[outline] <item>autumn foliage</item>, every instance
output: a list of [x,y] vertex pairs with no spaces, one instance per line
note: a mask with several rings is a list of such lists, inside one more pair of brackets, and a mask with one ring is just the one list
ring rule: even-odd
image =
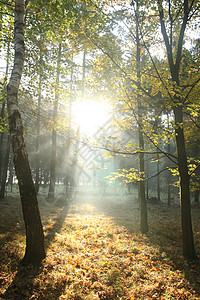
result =
[[[142,236],[139,232],[139,212],[138,203],[134,202],[132,198],[124,198],[109,196],[101,198],[96,196],[90,197],[85,196],[85,200],[79,198],[71,207],[49,206],[43,198],[39,200],[45,235],[47,255],[41,266],[35,267],[18,266],[20,260],[23,256],[25,246],[24,227],[20,211],[20,204],[18,199],[10,198],[1,202],[0,252],[1,264],[0,271],[1,299],[119,299],[200,299],[200,269],[198,260],[193,263],[186,263],[181,254],[181,233],[179,211],[178,207],[169,208],[163,204],[149,204],[149,223],[150,229],[148,235]],[[199,254],[200,230],[198,219],[200,209],[196,208],[193,211],[195,243]]]

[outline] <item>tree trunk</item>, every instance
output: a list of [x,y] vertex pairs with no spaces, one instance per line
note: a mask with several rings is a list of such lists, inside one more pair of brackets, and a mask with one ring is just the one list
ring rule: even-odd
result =
[[10,135],[9,135],[7,140],[6,153],[4,161],[3,171],[1,184],[0,197],[0,198],[4,198],[5,196],[5,191],[7,175],[9,159],[10,147]]
[[[148,228],[147,209],[147,205],[145,195],[145,189],[144,172],[145,171],[144,164],[144,141],[143,134],[141,126],[142,126],[142,112],[141,99],[139,93],[137,94],[138,112],[138,120],[139,148],[141,152],[139,154],[139,166],[140,176],[139,187],[140,209],[140,220],[141,232],[144,234],[148,232]],[[139,33],[138,6],[138,0],[136,3],[136,57],[136,69],[138,86],[140,87],[141,78],[140,69],[141,68],[140,63],[140,42]]]
[[[146,199],[149,199],[149,180],[147,180],[146,185]],[[149,162],[147,159],[146,164],[146,173],[148,179],[149,173]]]
[[[180,24],[181,28],[177,38],[177,32],[176,35],[178,43],[178,46],[174,52],[174,50],[168,36],[166,27],[165,23],[167,18],[165,18],[164,13],[163,5],[162,1],[158,1],[159,7],[159,14],[160,18],[161,30],[164,40],[166,48],[168,60],[172,83],[174,88],[174,93],[173,97],[171,96],[173,100],[173,111],[175,119],[175,134],[179,173],[180,191],[181,217],[182,230],[183,240],[183,253],[184,257],[191,259],[195,259],[195,251],[193,237],[190,203],[190,197],[189,182],[190,180],[188,172],[187,159],[183,126],[183,108],[184,100],[180,94],[180,90],[182,89],[180,85],[180,66],[182,57],[182,52],[184,37],[184,35],[189,17],[189,12],[194,4],[194,2],[191,3],[189,8],[189,0],[183,0],[183,12],[182,23],[180,19]],[[172,40],[172,30],[171,32],[171,42]]]
[[24,142],[22,121],[18,106],[17,97],[22,74],[24,59],[24,0],[15,0],[15,26],[14,43],[15,51],[14,64],[10,80],[7,89],[7,102],[8,114],[10,130],[11,142],[13,150],[13,157],[16,174],[17,176],[20,193],[22,208],[26,232],[26,248],[25,255],[22,262],[26,264],[33,263],[38,263],[45,258],[44,241],[43,229],[41,222],[37,199],[28,158],[26,147]]
[[[145,183],[143,179],[144,175],[144,170],[145,172],[144,165],[144,153],[141,152],[139,155],[139,168],[140,174],[139,189],[140,204],[140,208],[141,228],[141,232],[144,234],[148,232],[148,227],[147,210],[147,205],[145,195]],[[144,150],[144,143],[143,134],[141,130],[139,128],[139,147],[141,151]]]
[[199,202],[199,190],[196,190],[194,193],[194,201],[197,205]]
[[159,173],[160,171],[159,160],[159,156],[158,154],[157,161],[157,175],[158,173],[157,178],[157,195],[158,201],[161,201],[160,196],[160,177]]
[[[171,204],[171,175],[172,177],[171,172],[169,169],[167,172],[167,186],[168,184],[167,191],[167,203],[169,207]],[[170,140],[169,136],[168,139],[167,150],[169,154],[171,153]],[[168,123],[168,125],[170,121],[169,119],[169,115],[167,112]],[[169,129],[169,124],[168,126],[168,131]]]
[[[5,164],[3,164],[4,158],[4,144],[5,132],[3,131],[0,136],[0,184],[2,187],[3,181],[3,175]],[[7,47],[7,51],[6,66],[6,70],[4,84],[4,88],[5,94],[6,96],[6,90],[8,74],[9,67],[10,49],[10,42],[9,40]],[[3,101],[1,111],[1,115],[0,119],[2,120],[6,117],[5,114],[6,97],[5,95],[5,99]],[[2,126],[5,126],[4,122],[1,123],[3,123]]]
[[168,184],[167,189],[167,203],[169,207],[171,204],[171,171],[167,171],[167,186]]
[[40,48],[40,66],[39,83],[39,92],[38,99],[37,116],[36,133],[36,156],[35,167],[36,165],[35,173],[36,171],[35,180],[35,186],[36,194],[38,194],[39,190],[39,186],[40,178],[39,174],[40,166],[40,122],[41,104],[41,79],[42,81],[41,70],[42,58],[41,49],[41,45]]
[[192,259],[196,258],[195,257],[195,251],[193,237],[192,225],[191,214],[190,199],[190,195],[189,182],[190,180],[188,172],[187,159],[184,134],[183,127],[183,121],[182,106],[178,106],[173,108],[175,119],[175,123],[176,143],[178,158],[179,177],[180,185],[180,192],[181,214],[181,220],[183,240],[183,253],[184,257]]
[[59,44],[58,54],[57,67],[56,83],[55,90],[55,95],[54,110],[53,114],[54,126],[52,133],[52,146],[51,163],[50,178],[50,182],[48,196],[49,199],[54,199],[55,188],[56,174],[55,175],[56,169],[56,160],[57,134],[55,126],[56,126],[57,108],[58,108],[59,92],[60,69],[61,49],[61,44]]
[[[2,185],[3,171],[3,165],[5,153],[3,152],[5,152],[4,145],[4,141],[5,133],[3,130],[0,135],[0,186]],[[5,103],[4,101],[2,105],[0,118],[2,121],[5,116]],[[4,126],[3,123],[2,125]]]
[[10,151],[10,155],[9,168],[9,174],[8,183],[10,186],[10,190],[12,193],[13,181],[13,155],[12,151]]

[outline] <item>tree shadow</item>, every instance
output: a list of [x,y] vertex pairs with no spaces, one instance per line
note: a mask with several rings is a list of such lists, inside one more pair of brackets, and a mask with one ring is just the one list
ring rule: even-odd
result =
[[[12,280],[5,292],[1,295],[1,299],[14,299],[18,300],[27,299],[32,299],[33,296],[35,300],[36,299],[58,299],[62,294],[66,287],[66,283],[64,280],[59,282],[56,286],[52,285],[52,282],[47,283],[41,288],[42,283],[39,278],[42,273],[46,275],[51,268],[52,267],[47,265],[44,260],[41,265],[35,266],[31,265],[25,266],[21,265],[17,254],[13,254],[11,265],[11,268],[13,276]],[[65,219],[67,215],[69,210],[69,206],[60,207],[59,212],[52,227],[48,228],[45,232],[45,247],[46,251],[51,245],[53,241],[55,236],[62,228]]]
[[56,234],[60,232],[63,226],[63,224],[66,218],[69,211],[70,206],[68,205],[64,206],[63,206],[60,211],[53,226],[47,229],[45,233],[45,250],[47,250],[50,246],[56,235]]
[[43,265],[39,266],[35,266],[31,265],[27,266],[23,266],[19,264],[14,278],[12,282],[3,295],[1,295],[1,299],[7,299],[5,300],[12,299],[18,300],[27,299],[58,299],[64,291],[66,287],[66,283],[62,281],[58,283],[56,287],[52,286],[52,282],[46,285],[41,290],[41,283],[38,279],[39,275],[45,271]]

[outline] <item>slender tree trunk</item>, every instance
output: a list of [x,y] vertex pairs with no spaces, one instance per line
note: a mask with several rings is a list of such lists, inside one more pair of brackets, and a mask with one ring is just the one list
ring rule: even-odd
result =
[[49,199],[53,199],[54,197],[55,189],[56,173],[55,175],[56,169],[56,155],[57,139],[56,124],[57,112],[59,96],[59,91],[60,69],[61,49],[61,44],[59,44],[58,54],[57,67],[56,83],[55,92],[54,112],[53,113],[54,127],[52,133],[52,147],[51,162],[50,177],[50,181],[48,197]]
[[[146,199],[149,199],[149,180],[147,180],[146,185]],[[147,179],[149,175],[149,162],[147,159],[146,164],[146,169]]]
[[17,99],[18,92],[22,74],[24,59],[24,0],[15,0],[15,26],[14,43],[15,51],[14,64],[10,80],[7,89],[7,102],[8,114],[10,130],[11,142],[13,150],[13,156],[16,174],[17,176],[20,193],[23,215],[26,231],[26,248],[25,255],[22,261],[26,264],[33,263],[38,263],[45,258],[44,241],[43,229],[42,227],[34,185],[30,167],[26,148],[24,140],[22,120],[19,111]]
[[[5,132],[3,132],[5,131],[1,132],[0,137],[0,185],[2,185],[3,169],[3,165],[5,153],[4,148],[4,142]],[[5,113],[5,102],[3,102],[1,110],[0,120],[3,120]]]
[[[141,101],[139,93],[137,94],[138,112],[138,120],[139,148],[141,152],[140,151],[139,158],[139,167],[140,175],[139,188],[140,208],[140,212],[141,232],[144,234],[148,232],[148,228],[147,209],[147,205],[145,195],[145,183],[143,179],[145,170],[144,165],[144,139],[142,130],[141,125],[142,127],[142,110]],[[136,65],[137,81],[140,85],[141,80],[140,67],[140,47],[139,30],[138,9],[138,0],[136,3],[136,42],[137,46],[136,53]]]
[[[13,179],[13,155],[12,151],[10,151],[10,155],[9,168],[9,175],[8,184],[10,184],[10,190],[12,193]],[[11,148],[10,150],[12,150]]]
[[[167,181],[168,185],[167,192],[167,201],[169,207],[171,204],[171,175],[172,177],[170,169],[167,173]],[[169,136],[168,139],[167,149],[168,153],[171,153],[170,140]],[[169,122],[170,122],[169,118],[169,114],[167,112],[168,124],[168,131],[169,129]]]
[[[5,99],[2,104],[1,113],[0,119],[3,120],[5,118],[5,114],[6,98],[6,89],[9,66],[10,50],[10,42],[8,42],[7,49],[6,67],[5,79],[4,83]],[[3,183],[3,169],[5,166],[5,164],[3,164],[4,158],[4,144],[5,132],[3,131],[0,136],[0,185],[4,184]],[[3,126],[5,125],[3,124],[2,124]]]
[[197,205],[199,202],[199,190],[196,190],[194,194],[194,201]]
[[175,122],[176,144],[178,157],[179,179],[180,183],[180,192],[181,214],[182,233],[183,237],[183,253],[184,257],[192,259],[195,258],[195,251],[193,237],[192,223],[191,216],[190,197],[190,193],[189,182],[190,180],[188,172],[187,159],[184,134],[183,127],[183,119],[182,106],[177,106],[173,108],[173,112],[174,110]]
[[160,196],[160,177],[159,173],[160,169],[159,163],[160,161],[159,160],[159,156],[158,154],[157,161],[157,175],[158,173],[157,178],[157,195],[158,201],[161,201]]
[[167,171],[167,185],[168,183],[167,190],[167,203],[169,207],[171,204],[171,172],[169,171]]
[[[144,153],[141,152],[139,155],[139,168],[140,174],[139,189],[140,205],[140,209],[141,227],[141,232],[144,234],[148,232],[148,228],[147,209],[147,205],[145,195],[145,183],[143,179],[145,170],[144,167]],[[142,132],[139,128],[139,147],[141,151],[144,150],[144,141]]]
[[10,147],[10,135],[8,135],[6,150],[6,155],[5,155],[3,171],[2,178],[0,193],[0,198],[4,198],[5,196],[5,191],[7,175],[9,159]]
[[40,47],[40,57],[39,61],[40,63],[39,69],[40,67],[39,80],[39,85],[38,89],[39,89],[38,99],[37,116],[36,133],[36,159],[35,163],[36,169],[35,168],[36,173],[35,180],[35,188],[37,195],[39,191],[39,186],[40,178],[39,174],[40,168],[40,122],[41,104],[41,83],[42,79],[41,70],[42,58],[41,49],[41,45]]

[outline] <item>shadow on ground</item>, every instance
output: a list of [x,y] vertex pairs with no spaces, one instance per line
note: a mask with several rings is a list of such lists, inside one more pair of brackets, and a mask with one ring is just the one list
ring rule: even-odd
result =
[[[199,243],[200,221],[200,208],[192,208],[193,221],[194,225],[194,236],[196,247],[197,259],[193,261],[188,261],[183,258],[182,253],[182,241],[180,219],[180,208],[177,206],[168,207],[166,203],[154,203],[156,204],[148,203],[148,212],[149,232],[142,241],[153,247],[159,248],[160,255],[159,259],[162,261],[165,257],[171,260],[174,269],[182,272],[196,293],[200,296],[200,247]],[[107,215],[112,217],[114,221],[116,221],[118,225],[123,226],[132,234],[140,234],[140,210],[138,201],[135,196],[114,195],[102,196],[96,195],[92,196],[88,196],[79,198],[78,204],[87,203],[95,206],[100,211]]]
[[[38,279],[41,273],[48,274],[49,268],[52,267],[47,265],[45,266],[42,264],[38,266],[28,265],[30,266],[21,266],[19,258],[17,254],[13,252],[13,256],[8,258],[13,260],[10,264],[12,270],[13,278],[9,278],[9,280],[12,280],[3,295],[1,295],[1,299],[13,299],[17,300],[28,299],[32,299],[32,295],[34,295],[34,299],[47,299],[49,300],[58,299],[65,289],[65,286],[63,282],[60,282],[56,287],[52,287],[52,282],[45,283],[45,287],[42,291],[38,289],[42,282],[39,283]],[[65,219],[69,210],[69,206],[60,206],[53,225],[44,232],[45,236],[45,248],[46,250],[51,247],[51,244],[56,234],[59,233],[63,225]],[[47,206],[46,210],[42,212],[43,217],[47,217],[46,214],[50,214],[59,207]],[[18,217],[12,224],[12,226],[20,222],[24,223],[21,217],[17,212]],[[11,240],[15,237],[11,234],[7,234],[6,240]],[[3,280],[7,280],[3,275],[0,279],[0,283],[3,287]],[[3,253],[0,254],[4,257]]]

